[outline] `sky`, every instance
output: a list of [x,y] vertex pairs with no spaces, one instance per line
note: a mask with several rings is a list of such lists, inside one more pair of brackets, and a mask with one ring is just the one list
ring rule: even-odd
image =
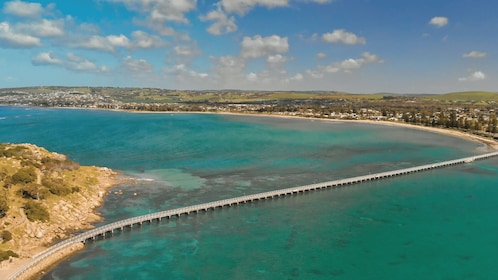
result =
[[498,91],[498,2],[494,0],[201,0],[62,0],[42,1],[0,0],[0,88],[32,86],[82,86],[149,87],[169,89],[200,90],[234,89],[249,90],[343,91],[353,93],[441,93],[473,90]]

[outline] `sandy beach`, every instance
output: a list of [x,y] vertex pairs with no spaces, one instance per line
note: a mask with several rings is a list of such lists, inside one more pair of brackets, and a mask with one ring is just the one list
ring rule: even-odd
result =
[[[448,129],[428,127],[409,124],[398,122],[367,120],[353,120],[331,119],[314,118],[294,116],[263,114],[250,114],[223,112],[216,113],[206,112],[199,112],[196,114],[209,114],[232,115],[263,117],[270,117],[294,119],[303,119],[313,121],[347,122],[356,123],[362,123],[380,125],[396,126],[422,130],[461,138],[473,141],[477,141],[486,145],[489,150],[498,150],[498,141],[491,139],[477,136],[459,131]],[[53,266],[73,254],[84,248],[82,243],[81,246],[74,246],[61,251],[37,265],[24,275],[21,279],[29,279],[32,277],[38,277],[48,268]],[[4,262],[0,270],[0,278],[5,279],[20,269],[32,260],[28,255],[23,258],[14,259],[10,262]],[[109,176],[104,176],[102,180],[100,192],[105,194],[111,188],[118,183]],[[133,113],[189,114],[196,112],[150,112],[134,111]],[[93,212],[89,214],[88,221],[94,221],[99,218],[97,213]],[[47,247],[40,246],[31,251],[31,256],[45,249]],[[105,195],[102,195],[97,198],[99,206],[104,202]],[[128,113],[133,111],[124,111]]]
[[[318,121],[343,122],[358,123],[372,124],[379,125],[396,126],[427,131],[451,136],[482,143],[489,147],[489,149],[494,150],[498,150],[498,141],[489,138],[481,137],[477,135],[467,133],[451,129],[440,128],[409,124],[401,122],[388,121],[366,120],[357,120],[337,119],[315,118],[311,117],[291,116],[286,115],[264,114],[246,114],[240,113],[220,112],[213,114],[229,115],[252,116],[271,117],[293,119],[315,120]],[[201,114],[211,114],[207,113],[201,112]],[[177,112],[168,112],[171,113],[179,113]]]

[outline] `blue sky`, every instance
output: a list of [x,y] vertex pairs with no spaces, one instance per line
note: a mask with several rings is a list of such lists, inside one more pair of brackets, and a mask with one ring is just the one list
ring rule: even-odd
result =
[[45,85],[82,86],[153,87],[173,89],[243,89],[266,90],[333,90],[357,93],[392,92],[403,93],[442,93],[454,91],[479,90],[498,91],[498,1],[492,0],[201,0],[103,0],[7,1],[0,1],[0,87],[41,86]]

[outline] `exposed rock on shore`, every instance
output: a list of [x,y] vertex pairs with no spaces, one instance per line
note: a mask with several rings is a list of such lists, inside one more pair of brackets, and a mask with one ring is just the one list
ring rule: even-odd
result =
[[88,166],[82,166],[69,160],[63,155],[49,152],[42,148],[28,144],[0,144],[0,234],[0,252],[12,252],[19,257],[4,257],[4,261],[0,262],[0,276],[7,276],[19,266],[28,261],[32,256],[46,248],[58,240],[67,238],[79,231],[91,228],[91,224],[101,218],[95,211],[102,203],[109,189],[118,183],[118,174],[107,168]]

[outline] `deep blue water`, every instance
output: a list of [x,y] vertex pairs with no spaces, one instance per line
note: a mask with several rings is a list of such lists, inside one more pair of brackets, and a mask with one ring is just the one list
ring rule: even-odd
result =
[[[470,164],[359,185],[350,188],[315,192],[290,198],[267,201],[179,219],[120,234],[110,239],[93,243],[46,275],[44,279],[399,279],[492,279],[497,273],[498,258],[495,250],[498,246],[498,159],[491,159]],[[482,144],[446,136],[405,128],[377,125],[261,117],[189,114],[142,114],[102,111],[0,107],[0,142],[33,143],[57,152],[67,154],[72,159],[86,165],[106,166],[129,175],[155,180],[134,185],[117,186],[124,194],[110,193],[100,211],[105,218],[104,223],[145,213],[246,194],[413,166],[487,152]]]

